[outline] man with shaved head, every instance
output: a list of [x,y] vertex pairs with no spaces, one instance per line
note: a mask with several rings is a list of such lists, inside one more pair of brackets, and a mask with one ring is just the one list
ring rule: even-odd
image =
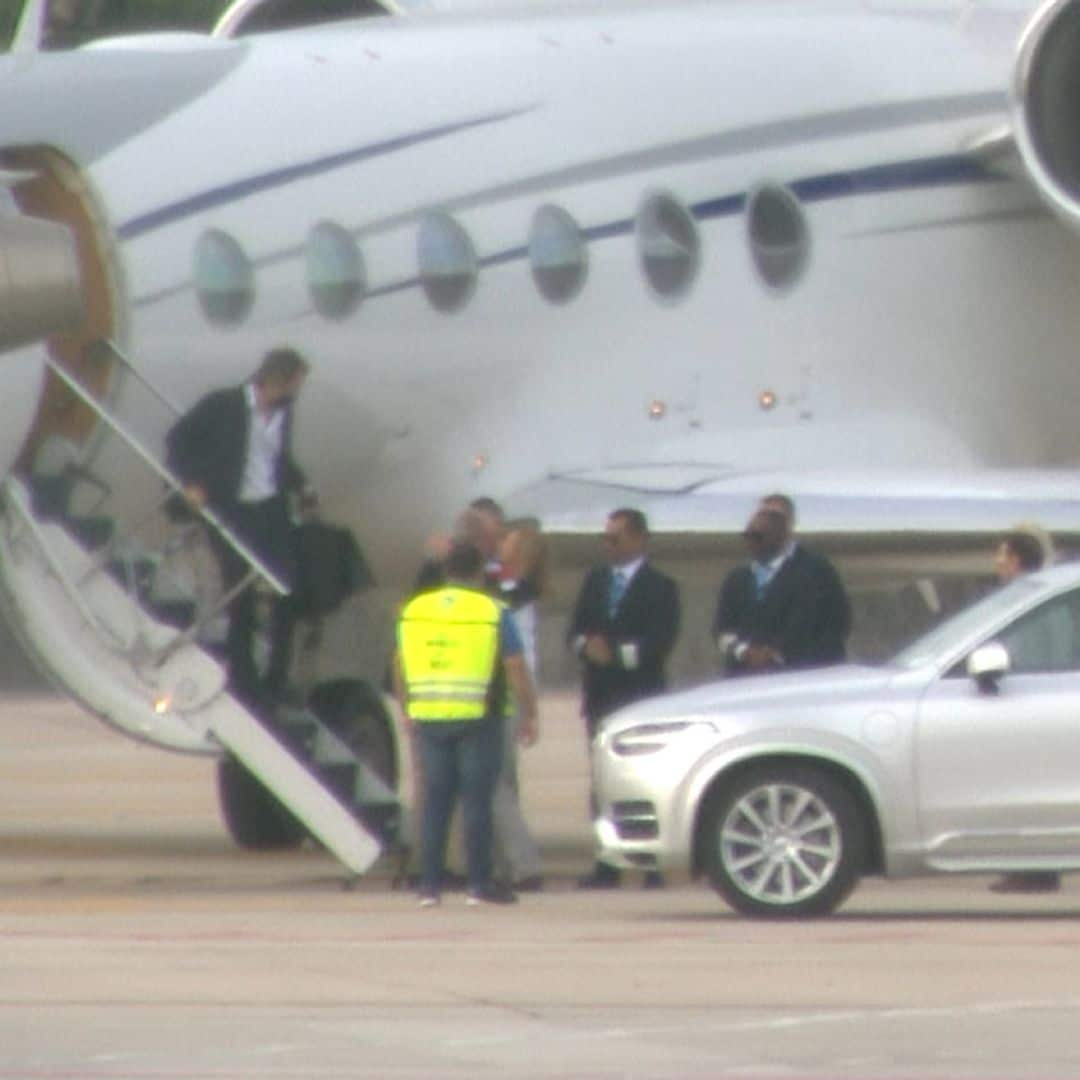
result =
[[720,590],[713,630],[726,672],[733,675],[762,673],[821,666],[844,661],[851,624],[850,607],[842,584],[834,568],[824,557],[798,543],[794,536],[794,504],[787,496],[771,495],[762,500],[743,533],[750,560],[727,575]]

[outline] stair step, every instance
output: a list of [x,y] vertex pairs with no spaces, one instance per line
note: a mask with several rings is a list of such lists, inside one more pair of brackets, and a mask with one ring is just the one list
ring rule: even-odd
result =
[[264,724],[276,737],[305,762],[313,761],[318,732],[318,723],[309,713],[292,709],[284,709],[276,711],[272,719]]
[[277,709],[272,721],[262,723],[298,760],[349,812],[356,820],[376,836],[386,849],[399,849],[402,833],[402,811],[396,795],[316,714],[307,708],[284,707]]
[[309,764],[284,747],[280,737],[228,695],[223,695],[208,708],[211,729],[222,743],[268,788],[276,794],[312,832],[316,838],[356,874],[363,874],[376,860],[383,850],[378,839],[326,786]]
[[357,763],[347,763],[343,762],[315,765],[315,771],[323,780],[327,788],[336,795],[351,809],[356,807]]
[[[0,601],[16,615],[19,627],[60,683],[89,708],[135,736],[178,749],[202,752],[228,751],[355,875],[364,874],[386,848],[398,846],[402,813],[395,794],[341,740],[307,709],[283,709],[266,723],[224,690],[225,672],[208,651],[194,642],[182,640],[150,602],[146,567],[133,560],[102,567],[59,523],[44,524],[30,511],[26,494],[16,478],[7,478],[0,515],[13,518],[18,527],[0,530]],[[172,649],[163,662],[154,659]]]

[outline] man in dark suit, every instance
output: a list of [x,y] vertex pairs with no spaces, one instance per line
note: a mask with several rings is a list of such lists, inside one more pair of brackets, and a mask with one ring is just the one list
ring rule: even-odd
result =
[[851,624],[850,604],[838,575],[827,559],[796,542],[792,533],[794,507],[786,497],[772,495],[761,503],[743,534],[752,561],[729,572],[721,587],[713,631],[728,674],[744,674],[816,667],[844,661]]
[[[590,570],[583,583],[569,624],[568,642],[583,664],[583,711],[590,743],[604,718],[621,706],[662,692],[666,688],[665,665],[678,633],[680,615],[679,594],[674,581],[647,562],[648,527],[645,515],[635,509],[618,509],[608,517],[603,538],[608,565]],[[584,888],[613,887],[619,883],[619,871],[598,861],[592,874],[578,882]],[[646,885],[660,885],[659,874],[648,874]]]
[[[197,507],[209,506],[287,585],[293,582],[296,566],[296,531],[290,516],[287,495],[304,487],[304,476],[292,457],[292,408],[308,370],[307,362],[294,348],[271,349],[248,383],[208,393],[177,421],[166,436],[166,461],[183,484],[188,502]],[[289,602],[275,601],[271,617],[271,653],[265,680],[260,682],[253,655],[256,609],[254,589],[246,588],[232,601],[226,647],[232,691],[254,707],[279,696],[286,686],[294,615]],[[225,541],[216,535],[212,537],[226,591],[234,588],[249,571],[248,563]]]

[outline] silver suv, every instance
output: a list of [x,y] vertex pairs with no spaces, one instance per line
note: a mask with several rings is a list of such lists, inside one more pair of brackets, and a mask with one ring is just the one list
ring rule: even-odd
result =
[[834,910],[851,892],[863,874],[908,877],[933,873],[1080,869],[1080,563],[1023,577],[940,625],[880,667],[848,665],[807,672],[727,679],[627,707],[612,716],[597,737],[593,762],[599,814],[594,826],[604,861],[623,868],[685,870],[705,874],[724,899],[742,913],[767,916],[820,915]]

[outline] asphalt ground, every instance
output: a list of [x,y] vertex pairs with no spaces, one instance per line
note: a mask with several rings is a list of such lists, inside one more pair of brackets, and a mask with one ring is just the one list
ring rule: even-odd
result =
[[469,908],[453,893],[437,909],[419,910],[411,893],[391,888],[393,867],[381,865],[349,892],[335,863],[318,849],[260,856],[235,850],[219,823],[211,763],[145,748],[117,737],[67,704],[48,697],[6,697],[0,707],[0,1080],[296,1078],[532,1077],[955,1078],[1080,1078],[1080,881],[1067,879],[1062,893],[1033,897],[999,896],[982,877],[899,882],[866,881],[837,916],[807,922],[758,922],[737,917],[704,885],[677,880],[661,891],[644,891],[635,880],[616,892],[578,893],[573,879],[590,866],[582,737],[571,698],[548,696],[541,744],[524,756],[525,802],[544,849],[548,888],[509,908]]

